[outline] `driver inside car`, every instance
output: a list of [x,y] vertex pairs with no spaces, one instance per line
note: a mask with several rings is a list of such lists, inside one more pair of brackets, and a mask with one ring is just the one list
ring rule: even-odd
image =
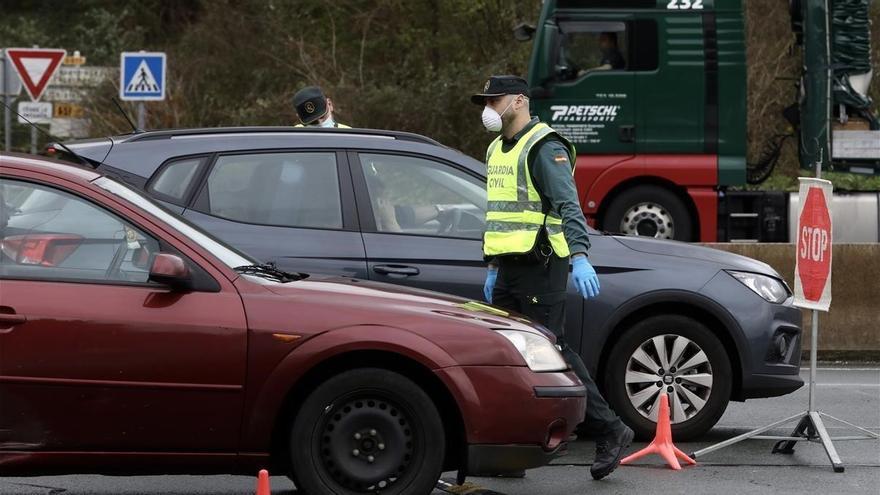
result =
[[375,165],[371,163],[365,168],[368,187],[372,200],[377,230],[381,232],[404,232],[408,229],[413,229],[435,219],[439,220],[448,212],[438,205],[432,206],[408,205],[396,204],[378,171]]

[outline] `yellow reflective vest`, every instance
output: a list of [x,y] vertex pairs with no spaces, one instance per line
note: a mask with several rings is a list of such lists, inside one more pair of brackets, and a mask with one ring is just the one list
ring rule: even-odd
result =
[[[351,127],[344,124],[339,123],[335,123],[335,128],[338,128],[351,129]],[[293,127],[306,127],[301,123],[297,124]],[[313,126],[316,127],[318,126]]]
[[487,152],[487,186],[488,198],[483,248],[485,256],[498,256],[529,253],[535,246],[541,229],[546,228],[549,241],[554,253],[560,257],[569,257],[570,251],[562,230],[562,220],[554,213],[543,213],[541,198],[533,183],[527,162],[532,147],[550,134],[554,134],[568,147],[572,169],[576,155],[574,145],[544,123],[537,123],[517,141],[516,145],[507,152],[503,151],[500,136],[491,143]]

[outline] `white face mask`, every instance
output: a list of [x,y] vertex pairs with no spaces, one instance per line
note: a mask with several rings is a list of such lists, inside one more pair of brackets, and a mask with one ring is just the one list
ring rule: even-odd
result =
[[515,99],[515,97],[502,112],[500,115],[497,111],[486,105],[482,113],[482,122],[485,128],[490,132],[500,132],[503,126],[502,117],[511,106]]
[[335,127],[335,122],[332,116],[330,117],[329,117],[324,121],[318,124],[319,127],[329,128],[331,127]]

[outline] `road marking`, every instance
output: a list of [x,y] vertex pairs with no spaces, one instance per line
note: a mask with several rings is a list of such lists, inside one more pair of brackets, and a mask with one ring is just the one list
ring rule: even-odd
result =
[[880,383],[820,383],[816,383],[816,386],[831,387],[853,387],[860,388],[867,387],[880,388]]
[[[880,372],[880,368],[816,368],[817,372],[824,371],[876,371]],[[809,372],[809,367],[800,367],[801,372]]]

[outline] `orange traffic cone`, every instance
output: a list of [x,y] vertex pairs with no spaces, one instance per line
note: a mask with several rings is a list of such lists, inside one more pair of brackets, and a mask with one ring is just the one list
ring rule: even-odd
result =
[[271,492],[269,479],[269,475],[267,470],[264,469],[259,471],[257,484],[257,488],[256,495],[271,495]]
[[673,470],[680,470],[681,467],[676,456],[692,465],[696,465],[696,461],[674,446],[672,440],[672,436],[669,415],[669,407],[667,394],[663,393],[660,398],[657,428],[655,438],[647,447],[621,460],[620,464],[625,464],[650,454],[658,454],[663,457]]

